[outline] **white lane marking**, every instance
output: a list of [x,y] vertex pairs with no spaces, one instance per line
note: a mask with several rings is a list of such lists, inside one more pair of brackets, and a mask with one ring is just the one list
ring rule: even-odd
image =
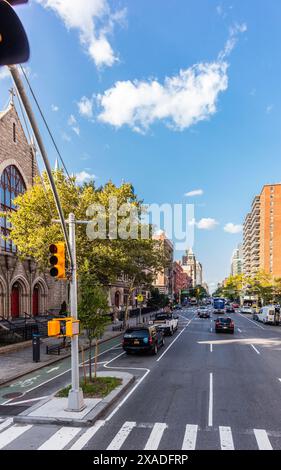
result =
[[5,406],[12,406],[20,404],[28,403],[30,402],[42,400],[49,397],[50,396],[42,396],[40,397],[35,398],[19,401],[10,403],[6,403]]
[[182,450],[194,450],[196,446],[196,442],[198,429],[198,425],[186,425],[186,428],[182,446]]
[[219,425],[220,442],[221,446],[221,450],[234,450],[234,446],[232,434],[231,429],[230,427],[220,426]]
[[0,424],[0,431],[4,430],[5,429],[12,424],[13,420],[13,418],[9,418],[5,420],[3,420],[5,421]]
[[25,425],[21,426],[15,425],[0,433],[0,449],[2,449],[16,439],[22,434],[27,431],[33,426],[31,425]]
[[212,330],[212,326],[210,329],[210,332],[212,332],[213,328]]
[[[61,373],[41,383],[23,392],[23,396],[32,391],[54,380],[59,377],[60,377],[70,371],[71,371],[71,368],[69,368]],[[109,351],[116,348],[116,345],[98,354],[98,356],[102,355]],[[4,405],[14,399],[10,399],[1,404],[2,405]],[[83,366],[83,361],[79,364],[79,368],[82,364]],[[86,363],[89,361],[87,360],[84,362]],[[94,359],[93,360],[94,362]]]
[[278,379],[281,383],[281,378],[279,378]]
[[38,450],[61,450],[78,434],[81,430],[81,428],[77,427],[62,427],[38,448]]
[[209,406],[208,421],[208,425],[210,428],[213,424],[213,373],[210,373],[209,384]]
[[159,362],[162,358],[167,352],[175,342],[186,329],[187,327],[191,322],[194,318],[194,316],[193,316],[182,330],[177,336],[169,345],[159,357],[156,361],[157,362]]
[[166,423],[155,423],[152,430],[148,440],[145,446],[144,450],[157,450],[164,432],[167,427],[168,427]]
[[257,354],[261,354],[260,353],[257,349],[252,343],[251,346],[254,350],[255,350]]
[[244,316],[242,315],[244,314],[239,313],[239,315],[255,325],[255,326],[260,328],[262,329],[266,329],[254,321]]
[[119,450],[125,441],[132,430],[136,425],[136,422],[130,422],[126,421],[114,438],[107,448],[107,450]]
[[99,420],[91,427],[74,443],[70,449],[71,450],[80,450],[85,447],[85,446],[89,441],[104,424],[106,422],[103,420]]
[[239,328],[237,328],[239,333],[242,333],[241,329]]
[[254,431],[255,437],[260,451],[261,450],[272,450],[272,447],[268,437],[266,431],[261,429],[254,429]]
[[213,352],[213,345],[214,344],[210,343],[210,352]]
[[59,369],[59,366],[55,367],[54,367],[50,369],[47,371],[45,372],[48,374],[52,372],[54,372],[54,371]]

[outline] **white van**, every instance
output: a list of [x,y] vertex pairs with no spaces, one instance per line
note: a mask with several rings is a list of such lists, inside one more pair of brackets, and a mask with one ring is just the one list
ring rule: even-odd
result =
[[272,323],[274,324],[276,320],[275,311],[275,306],[273,305],[268,305],[270,306],[265,306],[261,308],[259,312],[256,312],[255,317],[256,315],[257,320],[263,322],[264,324],[267,323]]

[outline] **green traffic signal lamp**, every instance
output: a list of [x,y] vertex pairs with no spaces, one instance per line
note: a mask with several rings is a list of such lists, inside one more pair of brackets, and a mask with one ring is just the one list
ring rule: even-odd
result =
[[28,39],[22,24],[20,20],[10,5],[16,5],[22,3],[27,3],[27,0],[12,0],[8,1],[4,0],[0,0],[0,65],[11,65],[26,62],[29,58],[30,52]]

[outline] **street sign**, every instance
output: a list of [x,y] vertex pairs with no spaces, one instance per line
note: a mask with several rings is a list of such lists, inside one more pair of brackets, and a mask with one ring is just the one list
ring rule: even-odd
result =
[[137,301],[139,302],[143,302],[144,298],[142,294],[138,294],[137,297]]

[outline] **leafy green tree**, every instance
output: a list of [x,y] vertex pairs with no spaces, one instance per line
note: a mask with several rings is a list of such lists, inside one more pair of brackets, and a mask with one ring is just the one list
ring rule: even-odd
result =
[[87,268],[81,277],[79,289],[79,294],[78,313],[82,326],[86,331],[89,342],[89,380],[92,381],[92,343],[95,339],[95,353],[94,372],[94,376],[96,379],[98,350],[99,340],[104,332],[106,325],[111,321],[107,315],[109,308],[107,294],[105,289],[95,283],[93,277],[87,273]]
[[149,300],[148,301],[148,306],[156,309],[163,308],[169,305],[169,298],[167,295],[160,293],[158,288],[152,288],[151,291],[151,296]]

